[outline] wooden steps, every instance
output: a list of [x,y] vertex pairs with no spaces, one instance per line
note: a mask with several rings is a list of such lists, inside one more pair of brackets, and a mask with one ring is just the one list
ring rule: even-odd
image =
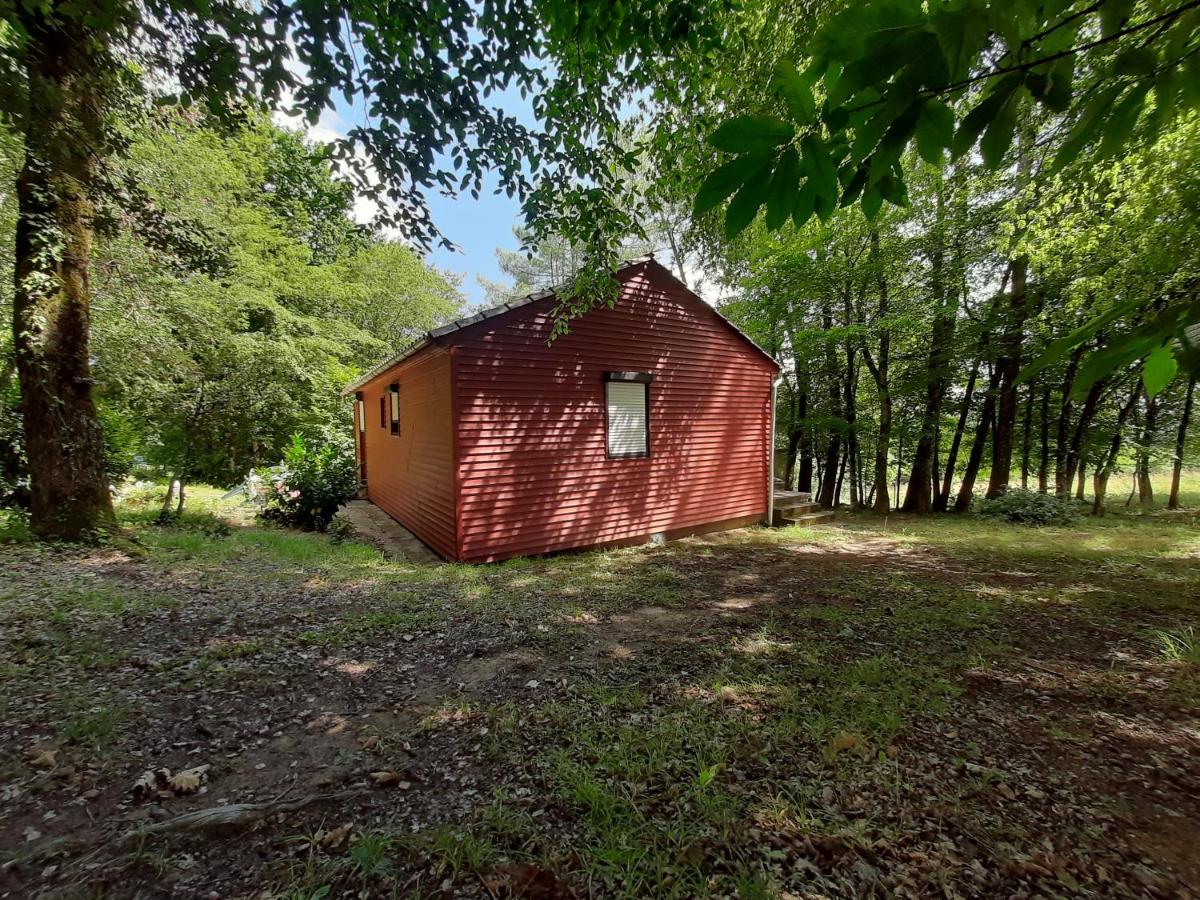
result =
[[826,510],[812,500],[811,493],[776,489],[774,502],[775,524],[779,525],[790,524],[816,524],[833,520],[835,513],[831,510]]

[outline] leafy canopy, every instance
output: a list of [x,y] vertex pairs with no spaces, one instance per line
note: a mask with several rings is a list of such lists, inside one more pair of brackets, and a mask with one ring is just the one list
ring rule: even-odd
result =
[[738,234],[766,204],[768,227],[780,227],[789,217],[799,226],[815,214],[827,222],[836,206],[857,202],[872,217],[884,202],[906,204],[902,155],[911,143],[930,164],[942,164],[947,151],[956,159],[977,148],[988,168],[999,167],[1012,144],[1024,107],[1032,102],[1061,117],[1068,128],[1054,163],[1060,169],[1093,144],[1104,157],[1118,152],[1140,127],[1142,134],[1155,134],[1182,110],[1200,105],[1200,3],[1190,0],[1169,7],[1118,0],[1043,3],[976,0],[926,4],[916,0],[874,0],[853,5],[825,21],[810,43],[811,57],[801,70],[792,59],[779,60],[772,83],[773,109],[758,115],[740,115],[723,123],[708,136],[711,146],[735,157],[710,174],[696,195],[695,211],[704,212],[731,198],[724,217],[728,235]]

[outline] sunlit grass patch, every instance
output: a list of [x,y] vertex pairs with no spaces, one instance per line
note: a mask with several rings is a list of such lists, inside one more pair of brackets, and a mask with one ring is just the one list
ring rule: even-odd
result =
[[1156,630],[1153,635],[1162,657],[1171,662],[1200,666],[1200,632],[1194,626],[1183,626],[1173,629]]

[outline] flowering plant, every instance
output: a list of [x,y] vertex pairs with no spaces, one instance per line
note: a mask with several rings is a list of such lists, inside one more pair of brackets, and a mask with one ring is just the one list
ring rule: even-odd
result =
[[261,491],[256,490],[256,496],[264,506],[262,517],[305,530],[325,531],[340,506],[353,497],[359,488],[358,471],[351,447],[328,443],[318,447],[311,447],[300,434],[294,434],[281,463],[259,472]]

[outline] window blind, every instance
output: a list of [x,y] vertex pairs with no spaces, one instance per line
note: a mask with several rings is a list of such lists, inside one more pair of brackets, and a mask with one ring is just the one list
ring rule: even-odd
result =
[[647,385],[641,382],[606,382],[607,430],[607,448],[609,456],[618,457],[648,456]]

